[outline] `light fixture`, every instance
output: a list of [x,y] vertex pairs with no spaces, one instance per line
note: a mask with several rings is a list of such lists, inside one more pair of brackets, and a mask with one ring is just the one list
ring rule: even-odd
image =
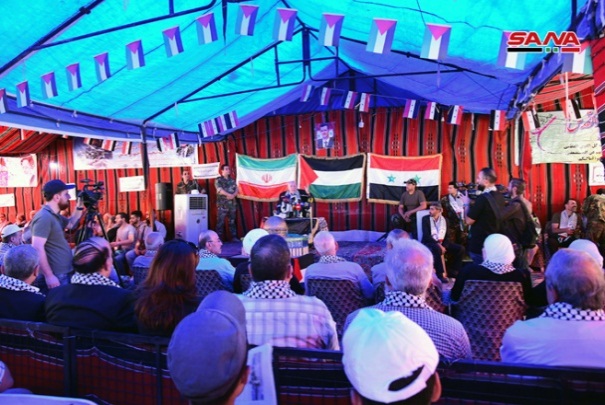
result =
[[50,162],[49,164],[49,168],[52,170],[58,170],[59,166],[60,165],[56,162]]
[[358,124],[359,129],[360,128],[364,128],[365,124],[363,120],[364,119],[361,119]]

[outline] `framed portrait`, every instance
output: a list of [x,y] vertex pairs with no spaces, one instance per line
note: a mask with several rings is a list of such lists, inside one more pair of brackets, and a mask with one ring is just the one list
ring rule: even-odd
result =
[[316,149],[329,149],[333,148],[334,144],[334,122],[329,122],[325,123],[320,123],[315,125],[315,133]]

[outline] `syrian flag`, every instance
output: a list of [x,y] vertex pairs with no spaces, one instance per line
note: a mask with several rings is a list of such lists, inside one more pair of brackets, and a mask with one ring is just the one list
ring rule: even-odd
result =
[[214,120],[208,120],[198,124],[198,127],[202,138],[212,137],[218,133],[218,131]]
[[122,155],[130,155],[132,154],[132,150],[133,144],[132,142],[122,142],[122,146],[121,149]]
[[426,24],[425,32],[422,49],[420,54],[421,58],[436,60],[444,60],[447,54],[451,30],[451,26],[438,24]]
[[405,107],[404,109],[403,116],[404,118],[415,119],[419,116],[418,115],[420,108],[420,102],[417,100],[410,99],[406,99]]
[[175,26],[177,27],[170,28],[163,31],[164,44],[167,57],[172,57],[184,52],[183,43],[182,44],[181,34],[179,26]]
[[456,105],[456,106],[451,107],[448,116],[448,123],[454,125],[460,125],[462,120],[463,112],[463,107],[461,106]]
[[504,67],[516,69],[520,69],[521,70],[525,68],[526,53],[520,52],[508,52],[508,41],[512,31],[504,31],[502,35],[497,62],[497,65]]
[[216,118],[219,128],[221,133],[227,131],[236,127],[239,125],[239,121],[237,117],[236,111],[232,111],[222,115]]
[[196,19],[197,23],[198,43],[201,45],[210,43],[218,40],[217,30],[215,20],[214,13],[212,12],[199,17]]
[[323,106],[329,105],[328,104],[330,99],[331,89],[329,88],[323,87],[322,90],[320,101],[320,105]]
[[308,101],[313,90],[313,86],[311,85],[304,85],[303,88],[302,94],[300,100],[302,102],[306,102]]
[[282,158],[272,159],[260,159],[236,153],[237,181],[239,192],[238,197],[245,199],[257,201],[276,201],[280,193],[287,190],[287,183],[296,179],[296,153]]
[[441,176],[442,154],[417,157],[386,156],[368,153],[367,180],[367,198],[369,202],[394,204],[399,204],[401,196],[406,190],[406,181],[412,178],[417,180],[417,188],[424,193],[427,201],[438,201]]
[[71,92],[82,87],[80,68],[79,63],[75,63],[66,67],[66,71],[67,77],[68,87]]
[[156,140],[158,149],[162,152],[164,152],[168,150],[172,150],[177,149],[180,145],[180,143],[178,137],[175,132],[165,137],[159,138]]
[[319,40],[322,46],[338,46],[340,38],[342,26],[343,25],[344,15],[336,14],[324,13],[321,22],[319,33]]
[[425,121],[426,120],[438,120],[438,110],[437,103],[432,101],[428,101],[427,104],[424,116]]
[[116,146],[116,141],[110,140],[104,140],[101,145],[101,147],[103,150],[110,151],[114,151]]
[[291,41],[292,39],[297,12],[298,11],[294,9],[282,8],[278,8],[275,21],[274,32],[273,38],[277,41]]
[[28,82],[24,81],[16,85],[16,89],[17,107],[19,108],[28,107],[31,102],[30,94],[29,89]]
[[299,155],[299,176],[298,183],[300,188],[309,190],[310,194],[318,201],[329,202],[360,201],[362,196],[363,176],[365,161],[365,154],[357,154],[357,155],[335,158],[321,158],[309,156]]
[[4,114],[5,113],[8,111],[8,101],[6,93],[6,91],[3,87],[1,90],[0,88],[0,114]]
[[593,73],[593,67],[591,53],[591,49],[588,41],[581,43],[580,52],[566,53],[560,54],[563,59],[563,63],[562,72],[568,72],[592,75]]
[[563,107],[565,113],[566,119],[580,120],[581,118],[581,114],[580,109],[578,104],[575,100],[571,99],[567,99],[565,104]]
[[344,108],[349,109],[354,109],[357,96],[357,92],[352,91],[348,91],[346,99],[345,98]]
[[371,95],[367,93],[361,93],[359,108],[359,111],[364,112],[368,112],[370,107]]
[[136,40],[126,45],[126,53],[127,69],[133,70],[145,66],[145,61],[143,49],[141,40]]
[[95,65],[97,77],[98,81],[101,82],[108,79],[111,75],[109,61],[107,51],[94,57],[95,61]]
[[58,95],[55,76],[55,72],[51,72],[41,76],[41,83],[42,93],[45,99],[56,97]]
[[538,117],[533,110],[529,110],[522,113],[522,118],[523,126],[525,131],[532,131],[540,127],[540,123]]
[[375,18],[372,22],[369,40],[366,47],[366,51],[381,54],[386,52],[390,52],[394,36],[397,20],[387,19],[381,19]]
[[496,131],[504,131],[506,127],[506,112],[503,110],[493,110],[490,114],[490,126],[491,130]]
[[236,23],[236,34],[240,35],[249,36],[253,36],[259,6],[253,5],[240,5]]

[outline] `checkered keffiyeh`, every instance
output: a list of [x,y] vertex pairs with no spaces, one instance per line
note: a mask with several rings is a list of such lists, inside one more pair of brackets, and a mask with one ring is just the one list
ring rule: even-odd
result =
[[250,288],[242,294],[248,298],[269,299],[273,299],[290,298],[296,296],[296,295],[291,289],[288,281],[278,280],[267,280],[269,281],[256,282],[252,281]]
[[549,317],[561,320],[580,321],[605,321],[605,312],[603,309],[593,310],[574,308],[571,304],[563,302],[558,302],[548,306],[541,317]]
[[381,305],[401,307],[415,308],[432,309],[425,301],[423,297],[416,296],[400,291],[391,291],[386,293],[385,298]]
[[344,258],[336,256],[337,255],[325,255],[321,256],[318,262],[321,263],[327,264],[332,263],[347,262]]
[[482,266],[486,268],[492,272],[496,274],[505,274],[510,272],[515,271],[515,267],[511,264],[497,263],[489,261],[485,260],[487,261],[482,262],[481,265]]
[[199,252],[199,257],[200,259],[211,258],[217,258],[219,257],[215,254],[205,249],[200,249]]
[[1,288],[13,291],[24,291],[38,294],[43,295],[38,288],[30,285],[20,280],[4,275],[0,275],[0,288]]
[[97,273],[84,274],[75,272],[71,279],[71,284],[92,285],[103,285],[116,287],[121,288],[118,284],[108,278],[101,275]]

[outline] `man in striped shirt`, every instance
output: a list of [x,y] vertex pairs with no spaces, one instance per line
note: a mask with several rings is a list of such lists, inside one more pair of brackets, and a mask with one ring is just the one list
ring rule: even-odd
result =
[[251,251],[250,267],[253,280],[249,289],[239,296],[246,310],[246,326],[249,343],[255,345],[269,344],[281,347],[294,347],[338,350],[339,346],[335,323],[329,311],[323,302],[315,297],[297,295],[290,288],[289,281],[292,276],[292,269],[288,246],[284,239],[277,235],[266,235],[257,241]]

